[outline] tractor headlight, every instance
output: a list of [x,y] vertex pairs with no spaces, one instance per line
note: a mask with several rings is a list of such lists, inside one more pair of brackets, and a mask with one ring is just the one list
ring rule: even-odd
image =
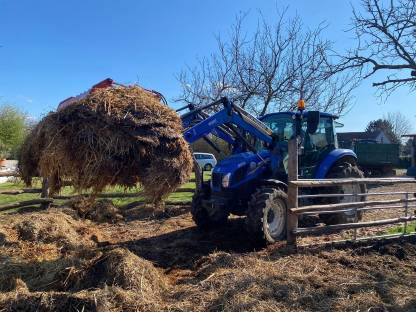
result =
[[229,173],[225,175],[222,178],[222,187],[224,188],[228,188],[230,183],[230,181],[231,173]]

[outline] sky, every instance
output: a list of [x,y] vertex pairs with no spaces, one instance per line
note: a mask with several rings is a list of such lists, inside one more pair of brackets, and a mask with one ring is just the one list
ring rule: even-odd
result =
[[[127,0],[112,1],[108,0],[77,0],[67,1],[45,0],[0,0],[0,104],[7,103],[16,105],[36,120],[55,108],[61,100],[84,91],[94,84],[108,77],[125,84],[138,83],[144,87],[156,90],[164,94],[171,106],[176,107],[181,105],[173,103],[173,98],[180,93],[180,85],[175,76],[187,65],[193,66],[200,57],[207,56],[216,49],[215,35],[227,36],[236,14],[249,12],[244,24],[248,31],[256,26],[259,9],[270,23],[277,17],[277,10],[288,8],[288,15],[299,15],[307,27],[314,28],[324,21],[329,25],[322,35],[334,42],[336,49],[343,50],[352,44],[351,35],[345,31],[350,25],[351,5],[358,5],[358,0],[291,0],[204,0],[149,0],[145,1]],[[401,89],[381,104],[369,79],[354,91],[354,106],[341,120],[345,125],[343,131],[362,131],[370,120],[380,118],[388,112],[401,111],[416,125],[416,94],[409,94],[408,89]]]

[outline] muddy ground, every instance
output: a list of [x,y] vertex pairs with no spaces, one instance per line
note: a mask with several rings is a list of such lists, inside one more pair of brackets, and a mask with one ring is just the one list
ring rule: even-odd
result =
[[[71,209],[54,208],[40,212],[32,211],[7,215],[0,218],[0,311],[416,311],[416,241],[411,239],[385,243],[378,242],[369,244],[344,246],[344,248],[326,247],[300,248],[297,253],[287,249],[283,243],[262,248],[251,243],[250,238],[244,230],[244,219],[232,218],[226,226],[207,232],[198,230],[193,223],[187,206],[170,206],[166,213],[154,216],[149,208],[141,207],[122,212],[125,219],[114,223],[98,222],[82,219]],[[350,232],[323,237],[307,237],[300,240],[301,244],[323,242],[333,239],[352,237]],[[403,212],[398,210],[394,212],[365,213],[364,220],[389,218]],[[413,185],[375,187],[372,191],[413,190]],[[364,230],[358,234],[371,235],[388,229]]]

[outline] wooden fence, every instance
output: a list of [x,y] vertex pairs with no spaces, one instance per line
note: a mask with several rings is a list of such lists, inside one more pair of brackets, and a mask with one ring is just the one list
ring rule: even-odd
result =
[[[289,141],[289,156],[288,171],[289,175],[288,196],[287,227],[287,243],[292,246],[296,246],[298,236],[309,235],[327,234],[352,229],[354,230],[352,241],[369,239],[371,238],[392,237],[406,235],[408,222],[416,220],[415,210],[411,208],[416,208],[416,180],[412,178],[359,178],[337,179],[298,179],[298,146],[296,138]],[[411,183],[415,185],[415,192],[376,192],[360,193],[355,191],[350,194],[332,193],[325,193],[325,188],[347,185],[382,185],[401,184],[404,183]],[[303,215],[340,213],[353,212],[355,216],[355,222],[342,224],[317,226],[313,227],[298,227],[298,220]],[[396,234],[388,234],[369,237],[357,237],[357,229],[371,227],[386,225],[398,224],[400,223],[404,224],[402,233]],[[362,222],[358,222],[358,216],[360,212],[372,210],[380,210],[385,209],[393,210],[402,209],[404,212],[403,216],[387,219]],[[332,204],[316,204],[299,207],[299,199],[332,198],[348,197],[353,198],[351,202]],[[305,188],[320,188],[320,193],[316,194],[300,195],[300,190]],[[368,197],[386,196],[387,195],[397,197],[397,199],[383,200],[368,200]]]
[[[28,188],[4,190],[0,190],[0,195],[40,194],[40,198],[23,201],[18,201],[11,203],[0,205],[0,212],[18,208],[22,208],[36,205],[40,205],[40,207],[45,208],[51,205],[57,200],[69,200],[77,196],[87,196],[91,194],[63,195],[59,195],[49,196],[48,188],[48,184],[46,180],[42,180],[42,188]],[[132,198],[144,196],[143,192],[137,192],[131,193],[122,192],[118,193],[103,193],[95,195],[98,198]],[[19,177],[18,173],[14,172],[0,172],[0,177]],[[179,188],[173,193],[183,193],[194,192],[195,188]],[[189,202],[175,201],[165,201],[165,204],[170,205],[186,205],[190,204]],[[138,201],[135,201],[126,205],[127,208],[131,208],[134,206],[145,203],[143,199]],[[70,186],[70,183],[64,183],[65,186]],[[190,182],[196,182],[193,178]]]

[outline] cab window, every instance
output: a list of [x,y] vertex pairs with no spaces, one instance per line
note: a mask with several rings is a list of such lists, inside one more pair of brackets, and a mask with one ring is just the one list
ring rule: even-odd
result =
[[332,118],[325,117],[321,117],[317,130],[314,134],[306,133],[306,122],[304,123],[303,128],[305,135],[305,139],[304,144],[305,150],[313,150],[325,148],[332,145],[336,145],[334,131],[333,122]]
[[283,115],[272,115],[267,117],[262,120],[274,133],[278,135],[280,141],[288,141],[292,136],[294,132],[294,123],[291,115],[287,115],[281,114]]

